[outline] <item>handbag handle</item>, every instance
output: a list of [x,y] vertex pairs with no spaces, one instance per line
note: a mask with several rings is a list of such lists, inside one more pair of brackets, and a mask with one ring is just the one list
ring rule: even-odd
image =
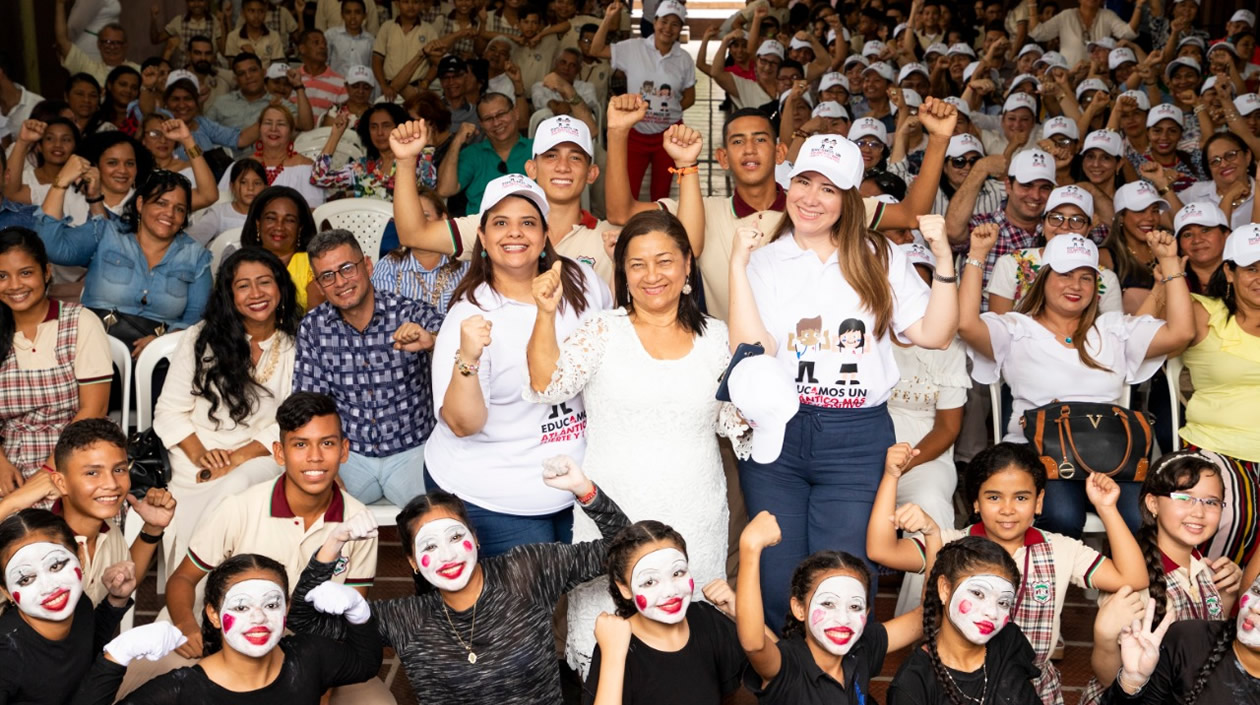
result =
[[[1070,446],[1077,460],[1084,469],[1091,474],[1097,472],[1086,463],[1076,447],[1072,435],[1070,420],[1070,408],[1065,404],[1062,408],[1057,422],[1060,428],[1061,440],[1062,445],[1062,437],[1066,436],[1067,445]],[[1126,451],[1124,457],[1114,469],[1103,474],[1111,476],[1119,472],[1127,463],[1132,454],[1134,442],[1129,422],[1128,417],[1116,407],[1112,407],[1113,413],[1119,417],[1125,429],[1127,441]]]

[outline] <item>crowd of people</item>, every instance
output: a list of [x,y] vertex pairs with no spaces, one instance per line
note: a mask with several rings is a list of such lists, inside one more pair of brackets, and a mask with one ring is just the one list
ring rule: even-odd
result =
[[[1260,407],[1260,198],[1260,63],[1254,11],[1239,8],[1222,27],[1200,18],[1198,0],[979,1],[963,8],[935,0],[753,0],[686,50],[687,6],[678,0],[645,1],[636,34],[621,1],[189,0],[175,17],[154,2],[147,37],[127,37],[118,0],[55,0],[53,30],[65,96],[45,100],[14,81],[14,59],[0,50],[0,665],[0,703],[362,703],[395,703],[379,674],[384,646],[393,649],[420,703],[562,703],[562,673],[577,673],[585,703],[715,703],[744,688],[764,704],[865,703],[889,653],[909,650],[886,692],[892,705],[1060,705],[1068,700],[1055,662],[1070,585],[1099,593],[1085,703],[1260,703]],[[111,419],[127,396],[110,345],[140,357],[161,339],[151,428],[130,436]],[[415,580],[414,596],[373,602],[381,506],[391,513]],[[382,232],[353,232],[316,221],[315,208],[338,199],[373,199],[393,212]],[[156,564],[166,572],[163,608],[153,623],[118,632],[139,584]],[[684,122],[703,74],[728,100],[715,144]],[[877,577],[904,574],[893,619],[873,620]],[[726,178],[730,196],[703,194],[702,162]],[[1106,548],[1081,541],[1091,520]],[[130,546],[122,522],[142,524]]]

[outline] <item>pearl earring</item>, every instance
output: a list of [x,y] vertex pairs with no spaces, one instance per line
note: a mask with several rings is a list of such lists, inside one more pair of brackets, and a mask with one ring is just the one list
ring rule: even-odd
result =
[[683,295],[689,295],[694,291],[692,286],[689,282],[685,282],[681,290]]

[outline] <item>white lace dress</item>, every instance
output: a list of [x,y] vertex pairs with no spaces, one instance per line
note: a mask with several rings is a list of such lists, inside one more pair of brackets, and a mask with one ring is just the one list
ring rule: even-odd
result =
[[[731,404],[715,400],[718,380],[730,359],[727,326],[720,320],[709,318],[703,335],[696,337],[692,350],[680,360],[659,360],[651,357],[643,347],[624,308],[594,314],[562,344],[557,370],[543,394],[526,389],[525,398],[536,403],[555,403],[581,392],[588,413],[587,446],[583,467],[586,474],[616,501],[632,521],[655,519],[674,527],[685,538],[698,600],[702,586],[713,580],[726,577],[728,514],[725,480],[716,434],[735,438],[746,430]],[[594,645],[594,620],[601,611],[614,612],[606,577],[600,577],[569,592],[567,661],[585,677]],[[573,542],[597,539],[600,535],[591,519],[576,508]]]

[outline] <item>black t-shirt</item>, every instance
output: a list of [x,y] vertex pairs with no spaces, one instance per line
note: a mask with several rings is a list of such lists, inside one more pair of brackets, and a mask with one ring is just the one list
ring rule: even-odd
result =
[[744,684],[758,697],[759,705],[865,705],[871,678],[880,673],[888,647],[887,631],[881,623],[869,622],[857,643],[843,659],[844,686],[820,669],[803,638],[784,639],[778,642],[781,658],[780,672],[764,687],[760,686],[762,679],[751,667],[745,670]]
[[[1161,645],[1159,663],[1149,682],[1138,694],[1131,696],[1124,693],[1117,682],[1105,692],[1102,702],[1106,705],[1134,703],[1162,703],[1183,702],[1197,679],[1199,672],[1228,623],[1220,621],[1184,620],[1171,625]],[[1242,668],[1235,655],[1230,644],[1214,670],[1208,676],[1205,687],[1197,699],[1198,703],[1216,705],[1260,705],[1260,679],[1253,677]]]
[[[988,644],[984,668],[970,673],[947,668],[960,691],[974,700],[982,698],[985,705],[1039,705],[1041,701],[1032,683],[1039,673],[1034,663],[1035,653],[1026,638],[1016,624],[1010,622]],[[921,647],[914,650],[895,676],[888,692],[888,705],[951,705],[946,687],[938,681],[927,652]]]
[[[748,661],[739,643],[734,622],[708,603],[696,601],[689,605],[686,618],[690,632],[687,644],[676,652],[658,651],[633,635],[628,649],[622,701],[625,705],[719,705],[724,696],[739,688],[741,674]],[[601,667],[601,651],[596,645],[584,689],[582,705],[591,705],[595,699]]]
[[64,640],[52,641],[44,638],[23,620],[18,609],[11,605],[0,617],[0,702],[9,705],[60,705],[71,701],[91,667],[96,656],[113,635],[126,609],[111,608],[107,599],[95,608],[89,597],[83,594],[75,607],[69,634]]

